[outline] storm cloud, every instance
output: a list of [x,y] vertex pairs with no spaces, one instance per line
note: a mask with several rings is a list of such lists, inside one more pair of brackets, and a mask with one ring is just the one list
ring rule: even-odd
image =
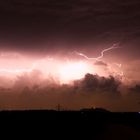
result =
[[111,43],[115,41],[120,41],[124,44],[132,42],[137,42],[139,45],[139,38],[140,30],[139,25],[140,21],[139,18],[140,14],[139,9],[140,2],[137,0],[130,1],[114,0],[78,0],[68,0],[66,1],[62,0],[58,1],[54,0],[53,1],[35,0],[22,1],[14,0],[9,1],[7,0],[1,0],[0,5],[0,17],[1,21],[0,26],[1,33],[0,34],[0,40],[2,44],[6,42],[15,48],[15,45],[20,44],[22,50],[22,46],[29,48],[32,46],[26,46],[30,43],[35,45],[38,43],[39,45],[43,44],[50,44],[52,45],[64,42],[76,42],[79,44],[87,43],[91,43],[100,44],[100,42],[107,43]]
[[[1,86],[0,93],[0,106],[1,110],[6,109],[57,109],[58,104],[60,105],[62,110],[80,109],[84,107],[100,107],[105,108],[112,111],[138,111],[139,105],[140,94],[139,93],[139,86],[129,88],[127,87],[124,88],[120,80],[116,78],[111,76],[109,77],[102,77],[98,75],[86,74],[82,79],[73,81],[73,83],[71,84],[60,84],[56,82],[52,81],[48,79],[45,80],[40,83],[32,83],[32,84],[28,81],[32,80],[28,77],[19,77],[18,81],[14,83],[16,84],[11,88],[2,88]],[[127,89],[127,93],[123,93],[122,86],[126,91]],[[130,106],[130,105],[134,105],[135,107]],[[44,86],[42,86],[43,84],[44,82]]]
[[[46,80],[40,71],[34,71],[29,74],[25,73],[15,78],[5,77],[1,74],[0,79],[0,109],[28,109],[55,108],[59,104],[66,109],[78,109],[84,107],[101,107],[106,108],[112,111],[140,111],[138,102],[140,101],[139,86],[140,76],[139,70],[140,62],[139,48],[140,44],[140,1],[138,0],[66,0],[27,0],[29,1],[21,0],[1,0],[0,5],[0,62],[1,69],[17,68],[22,62],[22,60],[18,54],[22,53],[26,56],[30,56],[23,62],[30,66],[29,57],[33,59],[44,58],[48,55],[52,58],[58,55],[64,60],[78,59],[82,61],[84,58],[73,56],[73,51],[81,52],[89,57],[98,57],[101,51],[109,47],[118,42],[121,49],[117,49],[105,55],[101,60],[96,62],[92,61],[88,62],[93,64],[93,72],[94,70],[102,74],[103,70],[111,75],[108,77],[104,77],[100,75],[88,74],[87,73],[83,79],[76,80],[71,84],[60,84],[57,78],[50,77]],[[112,76],[113,72],[121,73],[130,85],[127,86],[117,77]],[[45,71],[45,67],[48,71],[50,67],[45,64],[49,61],[47,60],[41,66]],[[12,59],[17,60],[16,65],[12,64]],[[115,63],[120,65],[114,65]]]
[[107,63],[106,63],[102,61],[97,61],[93,64],[95,65],[102,66],[108,66]]

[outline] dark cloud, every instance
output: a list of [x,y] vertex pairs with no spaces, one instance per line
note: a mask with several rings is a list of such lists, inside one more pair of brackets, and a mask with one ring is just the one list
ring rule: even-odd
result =
[[[76,109],[92,107],[100,107],[105,108],[112,111],[139,111],[139,104],[140,98],[139,89],[139,85],[134,86],[130,88],[129,87],[125,87],[117,78],[111,76],[109,77],[102,77],[98,75],[86,74],[84,78],[80,80],[73,81],[73,84],[64,84],[62,85],[53,81],[51,83],[49,78],[39,83],[39,79],[37,78],[33,79],[32,81],[36,81],[36,83],[31,83],[31,78],[32,77],[26,76],[18,77],[18,79],[16,83],[13,87],[9,88],[0,87],[0,109],[53,109],[57,109],[57,105],[60,104],[62,109]],[[124,88],[124,90],[120,90],[120,86]],[[37,77],[38,77],[39,74],[37,72]],[[44,83],[44,86],[41,85]],[[127,91],[127,93],[125,92],[123,91]],[[38,81],[36,80],[35,79],[38,79]],[[19,89],[20,86],[20,91]]]
[[86,74],[84,78],[80,83],[80,85],[82,88],[82,90],[87,90],[91,92],[93,91],[97,91],[96,90],[100,92],[98,93],[107,92],[112,93],[114,94],[120,91],[119,90],[118,88],[120,84],[121,84],[119,80],[116,79],[112,76],[111,76],[107,78],[96,75],[88,74]]
[[[43,108],[53,108],[58,105],[56,104],[61,104],[65,107],[67,107],[75,109],[83,106],[87,104],[88,102],[88,98],[91,97],[101,95],[101,100],[103,99],[102,94],[104,96],[103,92],[104,93],[106,93],[106,97],[111,98],[119,96],[119,89],[118,91],[119,83],[112,77],[107,78],[98,76],[99,75],[86,74],[84,78],[80,80],[74,81],[73,85],[69,84],[65,84],[61,85],[52,81],[50,84],[50,79],[48,79],[44,80],[44,82],[39,82],[39,80],[40,79],[36,78],[33,80],[33,77],[26,76],[18,77],[18,78],[13,87],[9,88],[1,88],[0,91],[0,97],[1,102],[0,103],[0,107],[3,109],[22,109]],[[44,83],[45,87],[41,85]],[[37,77],[38,77],[38,73],[37,72]],[[37,81],[35,82],[31,83],[33,82],[32,81]],[[98,101],[99,99],[100,97],[98,97]]]
[[107,63],[106,63],[102,61],[97,61],[93,64],[95,65],[102,66],[108,66]]
[[135,0],[131,1],[129,0],[125,1],[119,0],[94,0],[96,1],[88,0],[66,0],[68,1],[61,0],[59,1],[55,0],[51,1],[37,0],[30,0],[26,1],[20,0],[21,1],[15,0],[2,0],[0,3],[0,17],[1,21],[0,26],[1,33],[0,34],[0,41],[11,45],[14,44],[20,44],[22,45],[31,43],[32,44],[39,44],[49,42],[53,42],[58,43],[58,40],[62,41],[66,40],[70,42],[93,42],[97,43],[104,42],[112,42],[120,40],[126,43],[128,40],[129,42],[137,38],[135,42],[139,42],[140,27],[139,26],[140,22],[139,18],[140,14],[139,9],[140,4],[139,0]]
[[138,85],[136,85],[130,88],[130,90],[132,93],[136,93],[140,94],[140,85],[136,84]]

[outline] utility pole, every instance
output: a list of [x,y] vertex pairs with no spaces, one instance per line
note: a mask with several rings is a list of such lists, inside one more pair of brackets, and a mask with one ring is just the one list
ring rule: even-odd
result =
[[59,105],[58,103],[57,110],[58,111],[62,110],[61,109],[60,103]]

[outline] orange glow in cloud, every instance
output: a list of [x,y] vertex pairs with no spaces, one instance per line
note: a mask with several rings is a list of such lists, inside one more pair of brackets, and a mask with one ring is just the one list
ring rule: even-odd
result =
[[[12,54],[8,54],[8,55],[4,54],[6,55],[1,55],[0,64],[0,76],[5,76],[10,78],[14,78],[14,79],[18,76],[22,75],[26,73],[31,73],[35,70],[39,70],[42,74],[43,75],[42,78],[44,79],[48,77],[49,76],[51,76],[58,79],[60,82],[61,83],[69,83],[70,81],[78,79],[83,78],[86,73],[93,73],[93,65],[88,64],[87,61],[71,60],[69,61],[63,60],[60,58],[54,58],[46,57],[42,59],[37,60],[39,59],[28,58],[19,55],[17,59],[17,57],[12,57]],[[10,55],[10,59],[8,59],[9,56]]]
[[112,68],[110,71],[110,69],[106,67],[107,70],[104,70],[104,68],[100,66],[94,65],[90,60],[90,62],[86,60],[73,60],[72,58],[65,60],[59,57],[45,57],[41,59],[36,59],[38,58],[24,56],[19,54],[15,56],[15,54],[9,53],[8,53],[4,55],[0,55],[0,77],[3,77],[12,78],[16,80],[17,76],[27,74],[31,75],[34,70],[38,70],[41,74],[42,80],[46,79],[51,76],[52,77],[61,83],[69,83],[74,80],[80,79],[84,77],[84,75],[88,73],[95,74],[95,73],[101,76],[108,76],[108,74],[111,70],[112,73]]
[[81,62],[69,62],[61,66],[59,69],[61,80],[65,83],[72,80],[79,79],[83,78],[86,73],[93,73],[93,68],[88,65],[87,63],[83,62],[79,61]]

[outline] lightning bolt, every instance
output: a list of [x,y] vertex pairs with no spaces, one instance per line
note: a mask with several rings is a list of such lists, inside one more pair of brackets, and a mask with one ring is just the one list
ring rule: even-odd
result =
[[99,61],[100,58],[101,60],[104,56],[104,53],[111,50],[119,48],[118,45],[119,44],[113,44],[112,46],[108,48],[101,51],[101,55],[97,57],[93,57],[91,58],[82,53],[77,52],[75,51],[76,54],[83,57],[88,60],[92,60]]
[[53,58],[51,57],[45,57],[43,58],[38,60],[34,62],[33,62],[29,68],[24,68],[10,69],[0,68],[0,73],[4,73],[2,72],[8,73],[17,74],[18,72],[18,74],[26,72],[29,73],[27,72],[31,72],[37,68],[38,69],[40,63],[45,63],[46,60],[51,62],[52,60],[53,62]]
[[37,63],[35,63],[31,66],[31,68],[24,69],[26,68],[22,69],[17,69],[11,70],[13,69],[9,70],[11,69],[0,69],[0,72],[13,73],[18,73],[29,72],[33,71],[36,67]]
[[[41,59],[34,62],[34,64],[33,62],[29,68],[13,69],[0,69],[0,73],[6,72],[7,73],[11,73],[15,74],[18,73],[31,72],[37,68],[37,69],[40,68],[40,63],[44,63],[44,65],[47,59],[47,61],[51,61],[54,59],[50,57],[45,57]],[[100,61],[102,60],[99,60],[103,58],[105,53],[114,49],[121,48],[118,46],[118,42],[117,44],[113,44],[112,46],[101,51],[99,56],[97,57],[89,57],[86,55],[82,53],[78,52],[75,51],[76,54],[83,57],[87,60]],[[116,63],[113,64],[116,65],[119,69],[118,71],[114,70],[113,69],[111,64],[106,63],[109,71],[114,73],[114,74],[118,75],[122,77],[124,76],[124,74],[122,70],[122,64]],[[4,54],[0,56],[4,57],[8,57],[7,56],[6,54]],[[9,54],[8,55],[9,57]],[[118,72],[119,71],[121,72]]]
[[[114,44],[110,47],[103,50],[101,52],[100,56],[96,57],[89,57],[86,55],[82,53],[76,52],[74,52],[78,55],[83,57],[88,60],[100,61],[100,58],[101,60],[104,56],[104,53],[110,51],[114,49],[121,48],[117,45],[119,45],[119,43],[115,43],[117,44]],[[118,75],[122,78],[124,78],[124,72],[122,71],[121,67],[122,69],[122,64],[120,63],[113,63],[120,69],[121,69],[121,72],[117,72],[115,69],[115,72],[112,68],[110,64],[108,64],[108,69],[114,73],[115,75],[114,76],[117,74]]]

